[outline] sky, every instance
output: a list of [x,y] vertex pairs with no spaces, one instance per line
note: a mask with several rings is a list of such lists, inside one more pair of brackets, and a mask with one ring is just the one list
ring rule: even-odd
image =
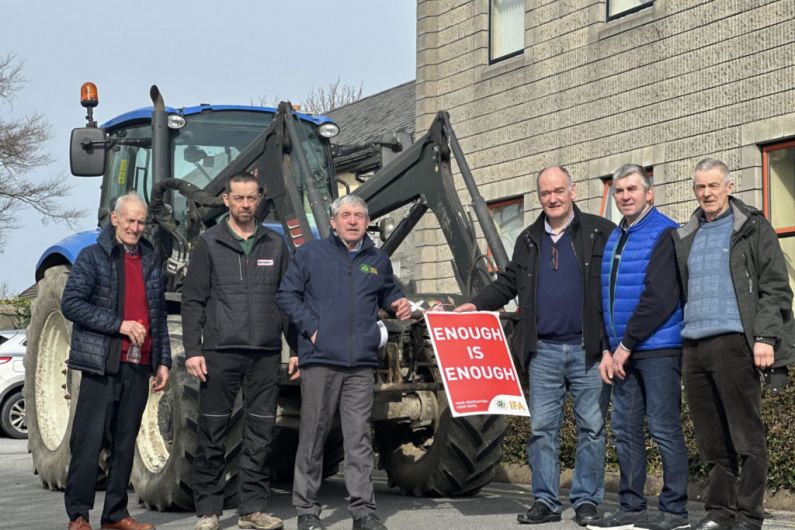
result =
[[0,56],[10,52],[25,62],[22,73],[27,82],[8,106],[0,101],[0,118],[21,117],[38,112],[51,124],[51,139],[42,147],[55,161],[28,174],[30,180],[39,181],[61,173],[74,186],[65,204],[87,211],[74,230],[55,223],[42,224],[41,217],[28,209],[20,210],[21,229],[7,233],[5,246],[0,250],[0,291],[4,286],[10,294],[18,293],[34,283],[35,265],[44,250],[74,232],[96,227],[101,177],[73,177],[69,171],[68,151],[71,129],[85,125],[85,111],[79,102],[80,85],[89,80],[98,86],[99,104],[94,113],[99,124],[128,110],[150,105],[149,86],[157,83],[167,105],[177,107],[200,104],[257,104],[260,98],[300,100],[313,87],[325,87],[339,77],[344,84],[363,87],[363,96],[379,92],[415,78],[416,8],[415,0],[292,0],[288,3],[269,0],[138,0],[134,2],[77,2],[72,0],[18,1],[0,17]]

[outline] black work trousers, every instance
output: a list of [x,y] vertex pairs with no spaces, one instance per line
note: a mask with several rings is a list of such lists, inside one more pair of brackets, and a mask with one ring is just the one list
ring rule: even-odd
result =
[[75,415],[70,440],[71,455],[64,498],[66,510],[70,520],[74,520],[81,516],[89,521],[89,511],[93,508],[99,465],[99,457],[104,441],[108,439],[109,453],[105,500],[100,523],[114,523],[128,516],[127,505],[127,490],[133,463],[136,439],[148,397],[148,384],[151,371],[149,366],[121,363],[119,370],[116,374],[97,375],[88,373],[82,373]]
[[238,477],[239,514],[244,515],[256,512],[266,512],[270,491],[270,457],[278,394],[278,373],[280,365],[280,352],[214,351],[204,353],[207,369],[207,381],[201,384],[199,395],[199,447],[193,465],[193,489],[197,516],[221,515],[223,511],[225,484],[225,442],[236,396],[242,387],[243,425]]
[[698,340],[685,340],[683,346],[683,379],[700,455],[709,467],[709,482],[706,494],[705,508],[713,520],[724,523],[744,521],[761,528],[763,520],[763,497],[766,485],[768,464],[765,429],[761,416],[761,391],[759,377],[753,361],[753,355],[743,334],[731,333]]

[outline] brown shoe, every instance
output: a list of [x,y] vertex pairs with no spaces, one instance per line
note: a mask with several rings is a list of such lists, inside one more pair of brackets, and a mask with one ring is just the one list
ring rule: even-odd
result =
[[104,523],[101,525],[101,529],[121,530],[155,530],[155,526],[148,523],[141,523],[136,521],[133,517],[129,516],[114,523]]
[[92,530],[92,528],[86,519],[81,516],[75,520],[70,522],[68,526],[68,530]]

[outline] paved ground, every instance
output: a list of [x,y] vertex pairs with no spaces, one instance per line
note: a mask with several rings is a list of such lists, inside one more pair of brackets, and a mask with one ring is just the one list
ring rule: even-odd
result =
[[[376,493],[380,515],[392,530],[423,530],[528,529],[515,523],[515,514],[525,510],[529,497],[526,486],[494,484],[475,497],[455,499],[430,499],[399,496],[394,489],[387,488],[384,474],[377,474],[376,479]],[[67,523],[63,505],[63,493],[43,489],[39,480],[32,472],[31,458],[27,451],[26,441],[0,438],[0,528],[34,530],[65,529]],[[351,529],[351,523],[344,505],[345,489],[340,475],[325,482],[320,495],[326,507],[322,517],[330,530]],[[191,530],[195,521],[193,514],[182,512],[148,512],[140,506],[133,504],[130,511],[142,520],[156,524],[159,530]],[[296,520],[288,491],[277,489],[274,493],[272,509],[275,514],[285,519],[285,529],[296,529]],[[795,529],[795,512],[770,512],[765,529]],[[539,526],[544,529],[578,529],[572,520],[573,510],[567,506],[561,523]],[[224,513],[221,529],[237,528],[235,511],[228,510]],[[96,505],[100,508],[92,511],[91,520],[98,523],[104,493],[98,491]],[[610,494],[601,508],[611,510],[616,508],[616,495]],[[691,503],[691,514],[694,520],[704,514],[700,504]]]

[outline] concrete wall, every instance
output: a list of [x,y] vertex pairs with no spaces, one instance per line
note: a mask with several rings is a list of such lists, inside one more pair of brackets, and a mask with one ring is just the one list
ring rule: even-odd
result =
[[[599,213],[604,187],[602,179],[626,161],[653,167],[657,202],[662,211],[683,222],[695,206],[690,186],[691,171],[696,162],[707,155],[723,159],[733,171],[738,197],[762,207],[761,144],[795,136],[795,2],[791,0],[656,0],[652,7],[606,23],[606,2],[590,0],[525,0],[524,53],[491,65],[488,58],[489,0],[417,0],[417,70],[416,89],[417,131],[425,130],[437,110],[446,108],[483,195],[490,200],[524,193],[526,225],[539,214],[534,175],[545,166],[566,164],[577,182],[578,205],[587,212]],[[423,219],[415,278],[421,291],[456,290],[449,253],[441,244],[435,220]]]

